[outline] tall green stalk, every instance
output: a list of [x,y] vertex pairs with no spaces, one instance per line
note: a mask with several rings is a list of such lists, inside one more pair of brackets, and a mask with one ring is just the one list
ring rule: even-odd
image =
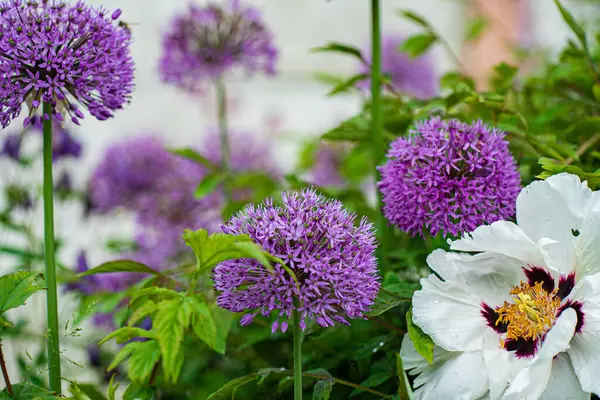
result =
[[293,321],[293,353],[294,357],[293,364],[294,386],[294,400],[302,400],[303,395],[302,376],[302,356],[301,352],[302,332],[300,326],[300,314],[295,308],[292,315]]
[[232,199],[230,183],[231,176],[230,153],[230,148],[228,135],[227,112],[227,105],[226,90],[224,82],[220,79],[218,79],[215,84],[217,97],[218,119],[218,124],[220,136],[221,154],[221,166],[225,177],[223,185],[224,193],[226,202],[229,203]]
[[[373,167],[376,181],[380,181],[380,175],[377,169],[378,166],[385,156],[385,144],[383,136],[383,122],[381,108],[381,37],[380,14],[380,0],[371,0],[371,18],[372,36],[371,49],[372,53],[371,68],[371,109],[372,151]],[[377,228],[380,244],[384,250],[387,226],[386,220],[381,211],[382,202],[381,195],[376,186],[377,196],[377,207],[380,211],[377,223]]]
[[44,213],[44,252],[46,268],[47,300],[48,342],[49,380],[51,390],[58,394],[61,394],[61,374],[59,340],[58,309],[55,257],[53,194],[52,151],[52,109],[50,104],[44,103],[43,108],[43,113],[51,118],[47,120],[43,119],[43,191]]

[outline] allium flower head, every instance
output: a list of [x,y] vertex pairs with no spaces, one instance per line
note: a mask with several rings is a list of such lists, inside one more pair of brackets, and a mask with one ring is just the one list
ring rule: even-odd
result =
[[422,234],[425,227],[433,236],[441,231],[455,236],[475,229],[479,225],[509,218],[514,215],[516,198],[520,189],[520,178],[515,161],[509,151],[503,132],[479,122],[468,124],[455,120],[446,121],[436,117],[419,124],[409,138],[399,138],[393,142],[387,156],[387,163],[379,168],[382,178],[378,185],[383,196],[385,217],[393,224],[413,235]]
[[190,4],[187,12],[174,18],[168,31],[163,38],[163,53],[160,63],[160,73],[164,81],[171,83],[190,91],[201,89],[206,80],[214,80],[234,69],[240,69],[249,74],[260,72],[274,74],[277,51],[273,43],[272,35],[263,22],[258,10],[249,6],[242,6],[238,0],[230,0],[225,6],[213,4],[202,7]]
[[2,104],[0,110],[0,122],[4,128],[20,114],[22,103],[27,102],[30,108],[29,117],[25,119],[25,126],[31,122],[30,117],[40,108],[42,102],[50,103],[52,107],[52,117],[60,123],[67,114],[77,125],[84,116],[78,105],[82,106],[101,121],[109,118],[129,100],[133,87],[133,62],[129,52],[131,39],[129,31],[117,25],[105,9],[90,7],[80,0],[73,6],[61,0],[0,0],[0,98]]
[[[426,53],[416,58],[411,58],[408,54],[401,52],[398,48],[404,42],[405,38],[397,35],[387,35],[382,38],[382,48],[381,69],[383,74],[387,74],[390,80],[390,83],[394,90],[404,93],[417,98],[424,99],[436,95],[439,90],[435,70],[434,68],[435,64],[430,54]],[[362,63],[360,67],[360,73],[369,73],[371,62],[370,48],[366,48],[364,52],[367,64]],[[367,90],[370,86],[370,80],[361,81],[359,86]]]
[[243,325],[249,324],[258,313],[268,316],[275,312],[276,318],[271,331],[286,331],[295,306],[294,299],[298,300],[303,330],[307,320],[315,320],[321,327],[333,326],[335,321],[349,325],[348,319],[361,318],[373,303],[380,285],[375,254],[376,245],[373,225],[364,219],[355,227],[355,215],[349,213],[339,201],[330,201],[310,190],[305,190],[300,193],[282,194],[283,205],[276,205],[269,199],[259,206],[251,205],[228,221],[223,227],[224,232],[230,234],[247,234],[267,251],[281,259],[295,274],[299,282],[299,291],[291,275],[279,265],[275,266],[273,274],[255,260],[243,259],[226,261],[215,266],[213,278],[216,290],[220,291],[217,301],[218,305],[233,312],[250,311],[240,320]]
[[420,357],[408,335],[404,339],[401,351],[404,368],[419,376],[414,380],[416,400],[457,398],[473,400],[487,399],[520,400],[590,399],[590,393],[600,394],[598,371],[600,367],[600,218],[600,192],[593,192],[576,175],[560,174],[543,181],[537,181],[522,190],[516,201],[517,223],[499,221],[480,227],[458,240],[450,242],[451,252],[436,249],[426,261],[435,273],[421,280],[422,289],[413,296],[413,320],[435,343],[433,364]]

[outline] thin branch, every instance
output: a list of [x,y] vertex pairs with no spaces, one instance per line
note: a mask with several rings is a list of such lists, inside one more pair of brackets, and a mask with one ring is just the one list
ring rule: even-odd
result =
[[[576,152],[577,158],[579,158],[582,156],[595,145],[599,142],[600,142],[600,133],[596,133],[582,144]],[[565,165],[569,165],[573,163],[574,162],[574,158],[570,157],[565,160]]]
[[13,390],[8,373],[4,357],[2,350],[2,346],[0,342],[0,365],[8,393],[10,397],[13,397]]

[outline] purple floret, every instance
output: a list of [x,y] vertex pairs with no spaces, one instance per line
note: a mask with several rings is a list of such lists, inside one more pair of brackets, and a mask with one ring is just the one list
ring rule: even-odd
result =
[[516,199],[521,189],[520,178],[516,163],[510,152],[502,131],[485,125],[480,121],[468,124],[455,120],[445,120],[435,117],[418,124],[410,137],[395,139],[387,155],[388,162],[379,168],[382,178],[378,185],[383,196],[384,206],[383,211],[389,222],[412,235],[423,235],[426,230],[435,235],[440,231],[447,235],[457,236],[465,232],[471,232],[478,226],[514,216]]
[[105,120],[129,101],[133,88],[133,61],[129,51],[131,40],[129,31],[115,23],[106,9],[91,7],[80,1],[72,5],[60,0],[41,0],[35,1],[5,0],[0,2],[0,124],[5,128],[20,114],[23,103],[27,103],[30,109],[29,115],[23,123],[29,125],[33,116],[40,113],[42,101],[52,105],[52,115],[43,115],[61,122],[68,116],[76,125],[84,116],[79,107],[86,109],[99,120]]
[[281,259],[297,275],[300,291],[292,278],[280,265],[275,265],[273,274],[255,260],[245,259],[225,261],[215,267],[213,277],[216,290],[220,292],[216,304],[232,312],[250,311],[241,320],[242,325],[250,324],[255,315],[276,316],[271,331],[279,329],[284,332],[288,329],[294,306],[294,299],[298,299],[302,329],[306,326],[306,320],[314,320],[323,327],[332,326],[337,322],[348,325],[348,319],[362,318],[374,301],[380,286],[377,263],[374,253],[376,244],[373,225],[364,218],[355,226],[356,216],[348,212],[340,201],[327,199],[311,190],[305,190],[300,193],[282,194],[283,205],[274,205],[270,198],[259,206],[251,205],[228,221],[222,229],[227,234],[247,234],[267,251]]
[[[397,35],[389,35],[382,38],[382,54],[381,65],[382,73],[388,75],[390,83],[394,90],[420,99],[425,99],[436,95],[439,90],[433,61],[430,54],[426,53],[415,58],[412,58],[399,50],[399,46],[404,42],[405,38]],[[369,73],[371,61],[370,48],[364,51],[367,65],[361,63],[360,73]],[[359,87],[367,90],[370,86],[370,80],[364,80],[359,83]]]
[[231,0],[225,5],[209,4],[203,7],[193,4],[189,5],[187,12],[176,16],[172,21],[170,27],[164,36],[162,45],[163,49],[159,69],[163,81],[174,84],[190,92],[201,90],[207,81],[212,81],[235,69],[243,70],[248,75],[260,72],[270,75],[275,73],[275,65],[278,50],[274,47],[272,34],[264,24],[258,10],[250,6],[242,6],[238,0]]

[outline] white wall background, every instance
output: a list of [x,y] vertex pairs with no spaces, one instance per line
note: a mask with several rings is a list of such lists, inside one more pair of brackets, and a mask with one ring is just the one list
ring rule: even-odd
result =
[[[355,112],[359,106],[359,100],[351,97],[326,98],[326,89],[311,78],[316,71],[351,75],[355,67],[354,61],[342,56],[309,53],[310,48],[324,44],[328,41],[338,41],[363,46],[369,42],[369,0],[246,0],[263,10],[266,23],[272,27],[281,53],[278,76],[274,78],[234,79],[229,82],[229,92],[233,105],[231,127],[249,129],[272,143],[281,162],[288,166],[292,165],[295,144],[308,135],[315,135]],[[173,145],[194,145],[215,122],[215,109],[212,93],[195,98],[161,83],[157,74],[157,62],[160,52],[160,36],[172,15],[185,9],[188,0],[91,0],[90,3],[123,10],[122,19],[131,23],[135,40],[132,50],[136,63],[137,88],[130,106],[111,120],[101,123],[90,117],[83,121],[83,127],[76,130],[84,145],[84,157],[76,163],[76,184],[83,185],[90,171],[101,157],[104,149],[111,142],[142,133],[155,133],[163,136]],[[414,33],[419,28],[399,18],[395,10],[407,8],[425,16],[460,55],[465,5],[461,0],[382,0],[382,24],[384,32]],[[105,261],[106,255],[96,247],[108,237],[115,234],[125,238],[132,233],[130,221],[126,216],[111,222],[96,220],[83,225],[80,220],[81,211],[76,205],[57,206],[56,234],[66,239],[66,245],[59,257],[66,263],[73,262],[79,248],[90,249],[91,263],[95,264]],[[529,0],[531,11],[531,29],[535,44],[556,51],[568,36],[568,30],[562,21],[551,0]],[[45,324],[45,297],[37,294],[18,314],[30,316],[33,329],[43,331]],[[9,182],[41,182],[41,167],[34,176],[23,176],[4,160],[0,160],[0,185]],[[13,380],[18,377],[11,359],[15,353],[27,350],[33,353],[37,345],[31,342],[20,343],[4,342]],[[23,217],[41,237],[42,229],[41,208]],[[61,319],[65,321],[71,317],[75,303],[71,298],[63,296],[60,300]],[[440,73],[452,67],[451,59],[440,49],[435,49],[436,65]],[[80,379],[91,379],[88,373],[64,362],[64,376],[76,376]],[[68,346],[66,355],[83,363],[85,353],[73,344]],[[0,257],[0,272],[12,269],[14,260]],[[16,240],[10,233],[0,229],[0,242]],[[85,345],[86,338],[89,328],[78,345]],[[18,129],[19,122],[14,122],[14,129]]]

